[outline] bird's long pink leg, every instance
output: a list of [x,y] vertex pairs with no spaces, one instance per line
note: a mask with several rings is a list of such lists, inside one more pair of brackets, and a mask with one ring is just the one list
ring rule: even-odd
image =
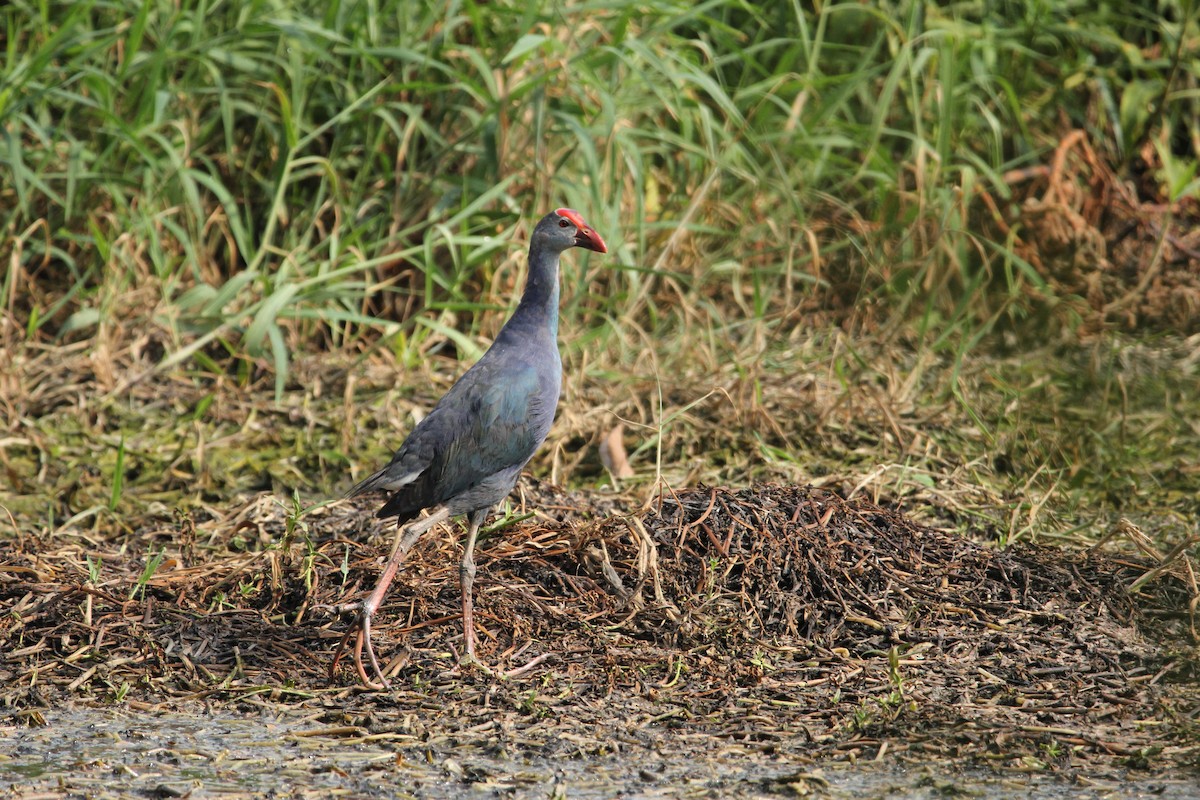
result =
[[476,568],[473,557],[478,532],[490,509],[485,509],[471,513],[469,520],[468,529],[460,571],[461,592],[465,655],[460,663],[464,665],[471,665],[490,675],[503,679],[519,677],[545,661],[553,657],[553,653],[545,653],[533,659],[524,665],[506,672],[497,673],[480,661],[475,652],[476,639],[473,618],[473,584],[476,573]]
[[[370,639],[372,617],[381,604],[394,577],[410,549],[422,535],[439,523],[449,518],[450,513],[447,508],[441,507],[431,515],[399,530],[387,563],[373,591],[360,605],[358,619],[343,638],[335,654],[331,670],[331,676],[338,664],[351,635],[355,635],[354,659],[356,670],[363,684],[370,689],[381,689],[390,687],[380,667]],[[379,681],[377,685],[368,678],[362,657],[364,646],[375,675]]]
[[476,573],[476,567],[473,557],[478,532],[490,509],[486,508],[473,512],[470,516],[463,557],[460,567],[460,579],[462,606],[462,617],[464,629],[464,643],[467,662],[480,664],[475,654],[475,634],[473,620],[473,584]]

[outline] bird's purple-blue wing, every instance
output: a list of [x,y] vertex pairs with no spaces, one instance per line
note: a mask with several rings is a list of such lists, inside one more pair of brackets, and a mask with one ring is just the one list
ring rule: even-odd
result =
[[533,365],[502,359],[493,361],[485,358],[465,373],[427,417],[412,431],[389,465],[351,489],[351,496],[378,489],[394,492],[378,516],[409,518],[420,511],[469,492],[495,476],[512,472],[512,480],[544,440],[553,418],[558,397],[558,384],[544,385]]

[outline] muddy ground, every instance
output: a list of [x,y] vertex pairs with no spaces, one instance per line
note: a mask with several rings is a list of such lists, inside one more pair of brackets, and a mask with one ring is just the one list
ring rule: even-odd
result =
[[[757,759],[783,766],[748,779],[757,794],[820,792],[820,781],[792,775],[835,763],[937,764],[1051,775],[1078,781],[1191,781],[1200,765],[1200,698],[1194,634],[1195,579],[1186,560],[1169,564],[1093,552],[1019,546],[1000,551],[913,522],[904,513],[812,488],[771,486],[735,491],[703,487],[665,494],[645,508],[633,508],[611,495],[562,492],[528,480],[477,551],[476,611],[481,659],[501,670],[547,656],[528,673],[504,680],[457,664],[460,642],[457,529],[433,531],[413,550],[376,621],[375,641],[393,685],[391,691],[365,691],[348,665],[329,675],[333,651],[350,622],[333,610],[372,588],[393,533],[373,516],[374,498],[338,502],[297,517],[289,502],[267,494],[249,497],[220,518],[202,513],[168,518],[136,535],[151,552],[84,536],[6,539],[0,547],[0,693],[10,737],[37,737],[67,709],[106,708],[154,719],[164,714],[267,714],[294,737],[384,747],[383,772],[405,763],[455,763],[456,754],[473,753],[495,764],[609,763],[628,758],[630,787],[655,777],[655,764]],[[498,772],[450,768],[450,784],[488,789]],[[731,787],[709,781],[689,796],[730,796]]]

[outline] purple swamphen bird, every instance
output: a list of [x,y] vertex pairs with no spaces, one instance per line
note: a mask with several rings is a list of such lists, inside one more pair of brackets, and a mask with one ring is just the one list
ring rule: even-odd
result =
[[[362,683],[372,689],[388,686],[371,643],[371,622],[407,552],[426,531],[454,516],[468,515],[468,528],[460,570],[466,661],[476,664],[472,590],[476,570],[473,553],[479,528],[493,507],[509,495],[523,468],[546,438],[555,414],[561,387],[561,363],[557,344],[560,254],[574,246],[606,254],[605,241],[573,210],[561,207],[538,221],[530,239],[527,282],[519,305],[482,358],[466,372],[409,435],[388,465],[351,488],[348,497],[382,489],[392,494],[376,515],[381,518],[396,517],[399,529],[389,558],[374,590],[362,603],[349,607],[358,611],[357,621],[341,640],[330,670],[332,676],[352,635],[355,639],[354,663]],[[364,646],[378,685],[368,677],[362,658]],[[429,516],[405,526],[427,508]]]

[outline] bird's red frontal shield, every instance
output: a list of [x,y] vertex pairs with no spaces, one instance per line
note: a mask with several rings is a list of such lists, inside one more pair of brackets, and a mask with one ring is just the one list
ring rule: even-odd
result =
[[567,208],[558,208],[554,213],[570,221],[579,230],[576,239],[576,246],[602,253],[607,253],[607,246],[601,237],[591,228],[577,211]]

